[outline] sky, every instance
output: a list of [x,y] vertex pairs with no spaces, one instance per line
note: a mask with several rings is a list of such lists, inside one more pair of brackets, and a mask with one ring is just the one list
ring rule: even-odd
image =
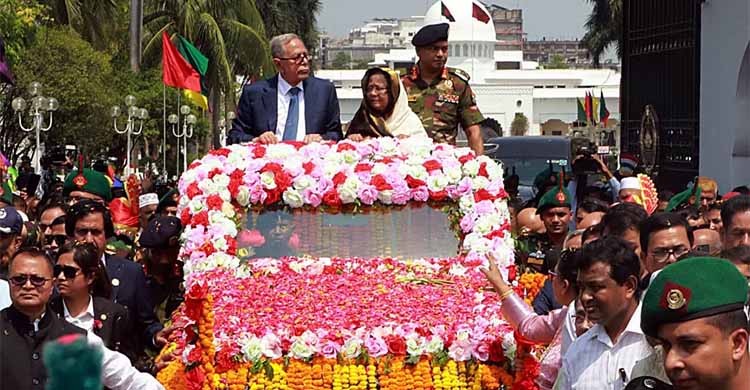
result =
[[[529,40],[536,40],[545,37],[549,39],[570,39],[581,38],[585,32],[583,26],[591,9],[588,0],[485,0],[485,3],[495,4],[508,8],[522,8],[524,28]],[[377,17],[405,17],[424,14],[434,0],[322,0],[322,9],[318,17],[318,25],[321,30],[327,32],[332,36],[341,38],[346,36],[351,28],[361,25],[364,21]]]

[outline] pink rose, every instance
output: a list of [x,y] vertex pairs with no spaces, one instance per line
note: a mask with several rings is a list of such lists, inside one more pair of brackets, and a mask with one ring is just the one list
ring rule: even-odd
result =
[[470,232],[474,227],[474,214],[470,212],[463,216],[460,222],[460,226],[463,232],[466,233]]
[[310,189],[305,189],[302,194],[305,204],[308,204],[314,207],[318,207],[321,203],[322,199],[320,195],[314,191]]
[[365,339],[364,345],[368,352],[369,356],[374,357],[380,357],[385,355],[389,352],[388,347],[384,340],[382,338],[371,335]]
[[329,359],[335,359],[340,350],[340,346],[332,341],[326,341],[321,345],[320,354]]
[[420,186],[411,190],[411,195],[414,200],[421,202],[426,202],[429,198],[429,192],[426,186]]
[[377,199],[378,191],[374,186],[370,185],[364,185],[359,191],[358,195],[363,204],[372,205]]

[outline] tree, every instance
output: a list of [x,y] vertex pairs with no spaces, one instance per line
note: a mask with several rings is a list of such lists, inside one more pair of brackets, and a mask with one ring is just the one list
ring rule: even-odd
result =
[[209,115],[211,126],[205,145],[206,149],[218,146],[218,123],[222,97],[229,101],[236,101],[235,94],[234,75],[238,74],[255,77],[268,76],[273,72],[273,68],[263,22],[253,0],[158,0],[150,3],[145,11],[144,24],[144,36],[147,43],[144,48],[144,61],[153,66],[159,66],[161,50],[161,35],[164,30],[172,35],[180,34],[190,41],[205,55],[209,58],[209,67],[206,75],[209,92],[209,109],[214,113]]
[[593,6],[592,11],[585,25],[587,31],[581,42],[582,47],[586,48],[592,57],[593,63],[595,67],[599,67],[602,54],[613,44],[615,43],[618,57],[622,58],[623,40],[623,0],[588,0]]
[[551,57],[551,58],[549,62],[545,67],[545,68],[550,69],[568,69],[569,67],[562,55],[556,54]]
[[321,6],[321,0],[261,0],[256,2],[257,8],[261,15],[265,25],[265,30],[269,39],[274,36],[286,33],[295,33],[301,38],[310,52],[315,52],[318,46],[318,34],[316,26],[316,16],[320,10]]
[[342,52],[338,52],[335,57],[330,66],[334,69],[342,69],[349,68],[349,67],[351,63],[351,58],[348,53]]
[[49,6],[52,24],[69,26],[79,33],[83,39],[89,42],[98,50],[104,50],[109,48],[115,37],[118,26],[122,14],[117,0],[41,0],[39,2]]
[[526,135],[529,127],[529,122],[526,116],[522,113],[516,113],[514,119],[511,124],[511,136],[521,136]]
[[[22,55],[16,69],[17,85],[24,86],[38,80],[43,86],[43,95],[57,98],[60,102],[60,109],[54,113],[52,129],[42,135],[42,140],[48,145],[71,143],[77,145],[88,155],[100,152],[103,146],[112,145],[114,133],[108,115],[116,97],[111,85],[112,70],[109,56],[95,50],[90,44],[68,27],[43,28],[36,35],[35,41]],[[14,137],[17,143],[26,138],[33,140],[33,134],[22,133],[16,124],[5,129],[6,135],[3,140],[2,150],[13,149],[18,152],[18,145],[9,145],[5,142]],[[23,90],[19,88],[15,94],[25,94]],[[26,115],[24,119],[28,125],[30,119]]]

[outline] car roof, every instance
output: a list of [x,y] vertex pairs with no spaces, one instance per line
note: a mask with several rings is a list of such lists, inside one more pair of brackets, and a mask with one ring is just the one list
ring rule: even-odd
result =
[[511,137],[498,137],[487,141],[486,143],[497,144],[499,147],[494,157],[563,157],[568,158],[570,154],[570,138],[562,136],[513,136]]

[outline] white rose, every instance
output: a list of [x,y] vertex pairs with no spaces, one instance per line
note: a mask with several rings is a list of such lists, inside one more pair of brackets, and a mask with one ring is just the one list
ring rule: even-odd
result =
[[222,213],[228,218],[233,218],[236,214],[234,206],[230,203],[226,202],[222,204]]
[[475,159],[473,160],[468,161],[463,165],[462,169],[465,175],[470,176],[472,177],[477,175],[479,171],[480,165],[480,163]]
[[238,187],[238,189],[236,199],[239,204],[244,207],[248,206],[250,200],[250,196],[248,187],[243,185],[242,185]]
[[262,184],[264,188],[269,189],[274,189],[276,188],[275,177],[273,173],[273,172],[268,171],[261,174],[260,177],[261,184]]
[[313,186],[315,183],[313,179],[308,175],[302,175],[297,177],[294,181],[294,186],[297,190],[302,191]]
[[474,208],[475,202],[473,195],[474,194],[470,194],[464,196],[460,198],[459,203],[460,210],[465,213],[472,210]]
[[385,191],[380,191],[378,194],[378,199],[381,203],[386,204],[391,204],[392,202],[392,190],[383,190]]
[[353,165],[359,162],[360,158],[359,154],[355,151],[349,150],[347,150],[341,153],[343,160],[344,163],[348,165]]
[[283,193],[282,197],[284,202],[289,206],[293,208],[299,208],[303,206],[304,202],[302,195],[299,191],[290,187]]
[[444,168],[443,171],[450,184],[454,184],[459,182],[462,179],[463,175],[462,171],[460,167],[461,166],[453,166],[455,167]]
[[245,361],[253,363],[259,360],[263,356],[262,351],[262,347],[261,340],[256,337],[251,337],[247,339],[242,341],[241,344],[244,344],[241,349]]
[[441,174],[437,174],[429,177],[427,184],[429,190],[434,192],[438,192],[443,190],[448,186],[448,181],[445,176]]
[[406,343],[407,351],[408,355],[413,356],[420,356],[424,353],[425,347],[423,340],[418,337],[413,338],[407,338]]
[[480,190],[481,189],[485,189],[489,184],[490,183],[488,179],[483,176],[472,177],[472,188],[476,191]]
[[430,354],[435,354],[444,350],[444,345],[443,341],[439,336],[435,335],[426,343],[425,347],[425,351]]
[[347,340],[344,344],[341,350],[342,355],[346,358],[351,359],[358,357],[361,353],[363,341],[360,339],[354,337]]
[[378,163],[374,164],[371,170],[371,174],[374,176],[375,175],[382,174],[388,171],[388,169],[389,169],[387,165],[382,163]]

